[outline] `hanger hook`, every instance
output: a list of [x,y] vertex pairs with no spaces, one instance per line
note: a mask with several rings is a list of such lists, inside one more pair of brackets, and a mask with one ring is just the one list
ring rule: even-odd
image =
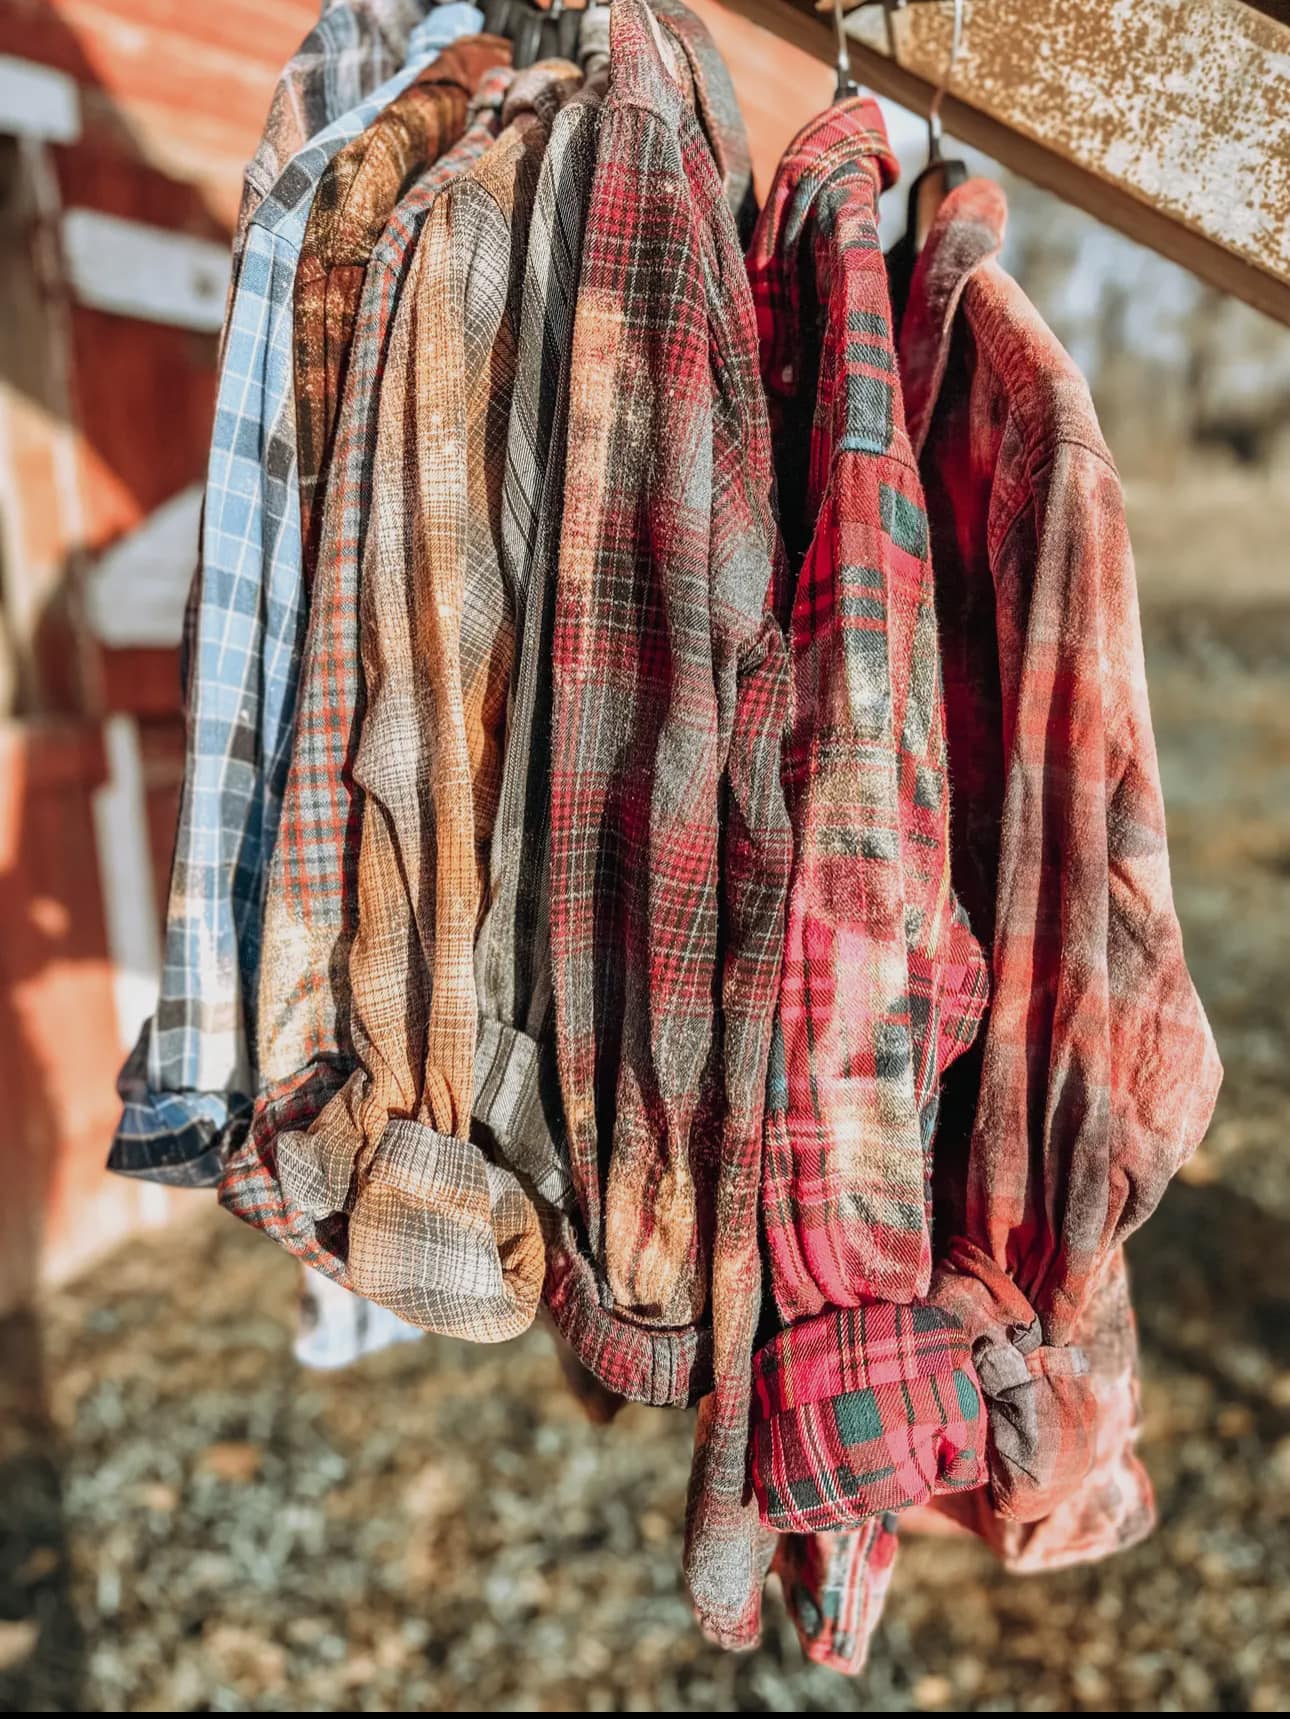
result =
[[858,86],[854,78],[850,59],[849,46],[845,29],[842,0],[833,0],[832,8],[837,40],[837,53],[836,60],[837,80],[834,95],[835,104],[858,94]]
[[929,156],[931,160],[940,160],[942,134],[941,107],[961,52],[966,5],[966,0],[954,0],[953,18],[950,55],[944,74],[935,89],[928,110],[928,140]]

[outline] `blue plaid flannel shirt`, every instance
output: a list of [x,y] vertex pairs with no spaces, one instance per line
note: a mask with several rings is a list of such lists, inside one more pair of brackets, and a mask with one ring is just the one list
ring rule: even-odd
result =
[[482,15],[473,5],[454,3],[434,7],[409,35],[407,62],[399,73],[326,127],[292,158],[248,224],[225,337],[205,498],[201,561],[190,597],[185,629],[186,765],[173,863],[159,1002],[118,1080],[124,1109],[108,1162],[112,1170],[172,1185],[213,1186],[255,1091],[254,1022],[264,890],[289,759],[307,600],[302,578],[292,345],[293,282],[312,198],[326,165],[451,42],[482,29]]

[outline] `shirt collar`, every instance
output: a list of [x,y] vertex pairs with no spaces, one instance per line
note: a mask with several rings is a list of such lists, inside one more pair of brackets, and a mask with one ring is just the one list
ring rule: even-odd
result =
[[667,35],[676,42],[684,56],[698,117],[720,174],[732,212],[739,217],[751,198],[752,180],[751,157],[748,136],[727,65],[720,54],[706,26],[678,0],[653,0],[653,10]]
[[681,88],[669,62],[673,52],[645,0],[612,0],[610,23],[610,99],[617,105],[637,105],[679,123],[685,104]]
[[[771,299],[757,295],[763,373],[768,391],[794,395],[803,381],[798,372],[803,345],[801,322],[801,246],[811,229],[812,217],[822,193],[842,172],[852,176],[855,195],[869,197],[876,232],[878,195],[897,180],[899,164],[890,147],[881,110],[871,97],[855,97],[831,107],[808,124],[790,144],[777,173],[748,258],[752,275],[772,276],[779,287]],[[854,174],[857,165],[868,169],[861,176]]]
[[916,453],[922,449],[946,367],[955,319],[965,286],[973,274],[1001,252],[1006,222],[1006,200],[1000,187],[992,181],[973,177],[947,195],[936,215],[914,269],[900,331],[899,351],[909,434]]
[[569,61],[553,58],[540,61],[517,72],[511,82],[504,100],[501,117],[503,130],[509,128],[523,115],[535,115],[547,131],[560,109],[582,83],[581,69]]

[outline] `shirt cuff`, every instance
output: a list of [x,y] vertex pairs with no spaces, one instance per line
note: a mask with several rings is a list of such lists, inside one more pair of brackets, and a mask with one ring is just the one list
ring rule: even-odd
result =
[[488,1159],[477,1145],[410,1118],[390,1118],[367,1155],[348,1127],[343,1102],[309,1131],[282,1134],[276,1144],[277,1175],[286,1204],[319,1225],[344,1216],[349,1288],[420,1328],[479,1342],[505,1341],[526,1331],[536,1313],[544,1272],[544,1247],[534,1205],[513,1173]]
[[787,1608],[807,1659],[844,1675],[857,1676],[865,1667],[871,1642],[883,1613],[896,1559],[898,1517],[887,1512],[848,1532],[781,1536],[772,1566],[781,1578]]
[[1045,1519],[1084,1482],[1096,1452],[1097,1396],[1082,1348],[1044,1344],[1041,1320],[1022,1290],[989,1256],[969,1241],[956,1237],[936,1271],[929,1292],[929,1302],[956,1319],[967,1331],[989,1416],[988,1475],[994,1509],[1001,1517],[1025,1524]]
[[878,1302],[852,1308],[832,1309],[787,1327],[755,1354],[751,1477],[764,1524],[783,1533],[850,1529],[876,1515],[922,1503],[938,1493],[980,1486],[985,1478],[985,1417],[968,1334],[954,1316],[931,1305]]
[[249,1098],[223,1092],[151,1090],[147,1083],[147,1056],[152,1023],[148,1021],[118,1077],[117,1088],[124,1107],[107,1160],[107,1169],[122,1175],[174,1187],[200,1188],[217,1186],[230,1156],[246,1131],[251,1109]]

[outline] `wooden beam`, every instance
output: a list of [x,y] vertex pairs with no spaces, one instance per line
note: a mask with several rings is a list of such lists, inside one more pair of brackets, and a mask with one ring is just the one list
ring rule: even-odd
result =
[[[946,131],[1282,322],[1290,325],[1290,27],[1242,0],[1103,0],[1098,6],[1072,6],[1068,0],[968,0],[963,50],[941,112]],[[865,6],[848,17],[854,72],[860,83],[923,113],[948,62],[952,12],[950,5],[917,4],[885,17],[882,6]],[[722,0],[732,11],[825,60],[834,57],[832,24],[805,0]]]

